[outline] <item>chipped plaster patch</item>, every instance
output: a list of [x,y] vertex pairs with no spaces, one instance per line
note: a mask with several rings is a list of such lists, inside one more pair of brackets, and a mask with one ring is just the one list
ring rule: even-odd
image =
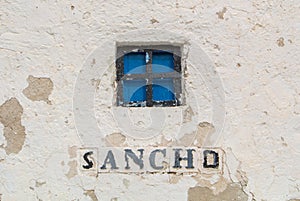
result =
[[172,184],[177,184],[178,183],[181,178],[182,180],[182,175],[178,175],[174,174],[175,175],[170,175],[169,179],[169,183]]
[[101,84],[101,79],[93,79],[95,78],[91,79],[91,83],[94,87],[95,85],[96,90],[99,90],[100,82]]
[[53,83],[51,79],[50,78],[40,77],[35,77],[31,75],[29,75],[27,79],[28,85],[28,87],[23,90],[23,94],[29,99],[33,101],[44,101],[48,104],[51,104],[51,101],[49,100],[49,96],[52,92],[53,88]]
[[191,107],[192,106],[189,106],[184,110],[183,115],[183,123],[190,122],[191,121],[193,116],[195,115]]
[[76,146],[72,146],[68,148],[68,153],[70,158],[73,159],[71,158],[76,158],[77,154],[77,147]]
[[208,135],[214,132],[215,129],[213,125],[207,122],[202,122],[198,124],[197,131],[193,133],[189,134],[185,134],[177,143],[177,145],[181,145],[188,146],[193,145],[198,146],[202,146],[207,136]]
[[90,197],[92,201],[98,201],[98,199],[96,195],[94,190],[86,190],[84,194],[85,195]]
[[259,28],[264,28],[264,26],[258,23],[257,23],[250,29],[254,31],[258,29]]
[[231,182],[232,184],[232,182],[220,175],[212,175],[202,174],[198,174],[193,176],[193,179],[197,182],[197,186],[205,187],[210,188],[213,192],[213,194],[217,194],[224,191]]
[[120,133],[113,133],[111,134],[107,136],[106,135],[105,141],[107,146],[118,146],[116,147],[124,146],[125,140],[126,142],[126,137]]
[[159,23],[159,21],[154,18],[153,18],[150,20],[152,24],[157,23]]
[[46,184],[46,182],[44,181],[36,181],[35,183],[35,187],[39,187]]
[[226,13],[227,9],[225,6],[222,10],[216,13],[217,14],[219,19],[224,19],[224,14]]
[[75,160],[71,161],[68,162],[69,169],[68,173],[66,175],[68,179],[69,179],[77,175],[78,174],[77,169],[77,161]]
[[238,184],[235,183],[228,185],[226,189],[222,192],[216,195],[213,192],[213,191],[206,187],[199,187],[199,186],[191,188],[188,191],[188,201],[208,201],[206,200],[213,201],[218,201],[222,200],[231,201],[247,201],[248,197],[242,189],[242,187]]
[[23,109],[19,102],[16,98],[12,98],[8,100],[5,103],[0,106],[0,121],[4,126],[3,133],[4,131],[4,136],[6,140],[7,144],[4,148],[7,155],[8,154],[14,153],[16,154],[20,152],[24,143],[26,134],[25,132],[25,128],[21,123],[21,118],[23,113]]
[[165,136],[162,135],[161,140],[161,142],[156,144],[159,146],[170,146],[172,144],[172,140],[170,139],[166,139]]
[[285,38],[281,37],[277,40],[277,44],[279,47],[283,47],[285,44],[284,43],[284,39]]
[[130,184],[130,181],[127,179],[123,179],[123,184],[126,188],[127,190]]

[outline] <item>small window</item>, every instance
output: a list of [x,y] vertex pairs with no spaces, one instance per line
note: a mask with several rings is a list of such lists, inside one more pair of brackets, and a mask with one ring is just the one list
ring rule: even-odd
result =
[[181,95],[182,91],[181,78],[181,66],[180,47],[168,46],[155,46],[151,47],[118,47],[116,64],[117,70],[117,105],[129,107],[138,107],[167,106],[177,106],[181,105]]

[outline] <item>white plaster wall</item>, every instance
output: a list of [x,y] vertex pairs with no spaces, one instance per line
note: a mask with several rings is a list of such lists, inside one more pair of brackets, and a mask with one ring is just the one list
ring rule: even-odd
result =
[[[97,200],[122,201],[157,200],[180,201],[188,200],[188,190],[195,186],[210,187],[216,195],[225,189],[231,183],[241,183],[241,189],[249,196],[248,200],[256,200],[279,201],[300,198],[300,148],[300,105],[299,34],[300,28],[299,1],[202,1],[198,0],[180,1],[139,0],[125,1],[11,1],[1,0],[0,5],[0,104],[14,96],[23,107],[22,124],[25,128],[26,137],[22,148],[17,154],[5,152],[6,140],[4,136],[4,126],[0,126],[1,131],[0,166],[0,189],[1,199],[5,201],[24,200]],[[208,136],[208,145],[219,147],[225,151],[226,158],[223,175],[216,174],[211,176],[204,175],[134,174],[100,174],[96,177],[86,175],[78,170],[77,149],[84,146],[73,108],[73,96],[78,95],[77,78],[94,54],[107,59],[96,60],[95,69],[105,69],[106,74],[99,78],[93,72],[87,85],[93,87],[95,95],[95,116],[104,137],[113,133],[121,133],[126,137],[125,146],[172,146],[185,135],[197,130],[197,124],[201,122],[209,122],[216,128],[222,128],[219,133],[213,133]],[[165,42],[185,44],[185,57],[187,72],[185,83],[187,105],[178,108],[166,109],[166,114],[172,114],[162,132],[149,140],[137,140],[127,137],[114,121],[114,76],[115,42]],[[199,80],[195,75],[203,65],[197,65],[197,49],[205,59],[203,63],[208,62],[207,66],[215,70],[222,83],[221,91],[225,98],[224,104],[225,116],[212,111],[223,111],[211,102],[214,91],[209,90],[210,83]],[[29,76],[50,78],[55,86],[49,98],[51,104],[41,101],[31,101],[22,92],[28,85],[26,80]],[[193,108],[194,114],[187,124],[178,120],[189,105]],[[100,146],[106,146],[101,135],[96,136],[95,130],[87,129],[93,133],[90,139]],[[133,118],[142,112],[145,125],[149,116],[145,109],[130,110]],[[92,78],[101,79],[100,85],[91,82]],[[214,114],[219,120],[225,118],[225,122],[219,121],[214,122]],[[84,123],[84,113],[79,119]],[[79,92],[88,93],[79,88]]]

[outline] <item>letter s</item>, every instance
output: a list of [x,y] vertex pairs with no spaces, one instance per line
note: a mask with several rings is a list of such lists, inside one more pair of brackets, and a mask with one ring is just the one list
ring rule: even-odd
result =
[[86,153],[85,153],[83,157],[83,158],[87,164],[88,165],[83,165],[81,166],[85,169],[89,169],[93,167],[93,162],[87,157],[93,154],[93,152],[91,151]]

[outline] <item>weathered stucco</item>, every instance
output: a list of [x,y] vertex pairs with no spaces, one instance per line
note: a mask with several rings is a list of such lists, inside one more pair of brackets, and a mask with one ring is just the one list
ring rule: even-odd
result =
[[[197,201],[206,200],[291,201],[300,199],[300,139],[300,88],[299,47],[300,35],[299,12],[300,4],[299,0],[281,1],[239,1],[162,0],[124,1],[14,1],[6,0],[0,2],[0,143],[0,199],[5,201],[18,200],[87,200],[132,201],[140,200]],[[116,45],[152,45],[173,44],[182,46],[184,97],[184,106],[171,108],[116,108],[116,91],[115,73]],[[157,173],[97,173],[96,169],[81,171],[81,158],[85,148],[120,147],[146,147],[147,148],[181,146],[215,147],[224,151],[223,171],[191,173],[187,172]]]

